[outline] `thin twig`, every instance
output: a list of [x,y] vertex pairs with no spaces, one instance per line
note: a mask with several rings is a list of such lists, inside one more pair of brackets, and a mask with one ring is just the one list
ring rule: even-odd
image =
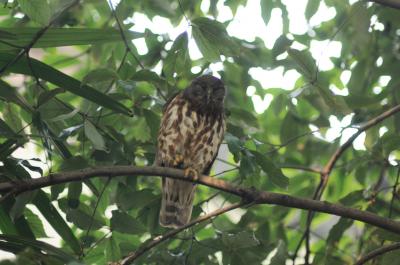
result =
[[400,242],[399,242],[389,245],[383,246],[372,251],[367,254],[359,259],[355,264],[356,265],[362,265],[371,260],[381,255],[388,253],[388,252],[400,249]]
[[58,17],[70,8],[79,3],[79,0],[76,0],[72,2],[57,14],[53,16],[53,17],[47,25],[39,30],[35,35],[29,44],[22,49],[20,51],[15,57],[4,65],[0,70],[0,75],[4,73],[8,67],[9,67],[18,61],[22,56],[30,51],[30,50],[36,43],[45,33],[53,24],[58,18]]
[[[117,23],[117,25],[119,29],[121,37],[125,45],[126,49],[132,56],[138,64],[142,69],[145,69],[144,65],[143,65],[139,59],[135,54],[130,47],[129,43],[125,35],[124,30],[122,24],[119,19],[116,13],[113,5],[111,1],[112,0],[108,0],[111,10],[112,13]],[[162,92],[158,85],[154,85],[159,95],[166,101],[168,100]]]
[[125,258],[116,264],[125,265],[130,264],[149,250],[153,248],[159,244],[174,236],[180,232],[197,224],[205,221],[222,214],[232,210],[236,209],[245,205],[245,203],[241,202],[240,203],[236,203],[226,207],[217,210],[208,214],[201,216],[185,225],[179,228],[171,230],[163,235],[157,236],[152,239],[146,243],[141,247],[135,251],[131,253]]
[[[320,181],[317,187],[314,192],[313,200],[320,200],[327,185],[331,173],[337,162],[343,153],[349,148],[350,148],[355,139],[362,133],[372,127],[395,114],[400,111],[400,105],[396,105],[396,106],[388,110],[374,118],[370,120],[360,127],[357,132],[350,137],[347,141],[336,150],[322,170],[320,175],[321,175]],[[295,253],[293,260],[293,265],[295,259],[304,239],[309,238],[308,236],[313,217],[313,214],[310,210],[307,217],[306,227],[305,232],[301,238],[296,248]],[[307,259],[305,262],[308,263]],[[308,257],[306,254],[306,258]]]
[[393,186],[392,193],[392,197],[390,202],[389,213],[389,218],[391,218],[393,209],[393,204],[396,197],[397,189],[398,183],[399,185],[400,169],[400,165],[398,165],[398,167],[396,179],[395,184]]

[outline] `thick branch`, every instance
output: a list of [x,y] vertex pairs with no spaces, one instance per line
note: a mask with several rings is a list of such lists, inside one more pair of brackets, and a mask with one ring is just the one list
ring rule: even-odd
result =
[[369,0],[367,1],[372,2],[380,4],[384,6],[386,6],[391,7],[396,9],[400,9],[400,1],[398,0]]
[[203,222],[212,218],[245,205],[245,203],[237,203],[217,210],[208,214],[201,216],[185,225],[179,228],[171,230],[163,235],[158,236],[153,238],[135,251],[131,253],[117,264],[120,265],[124,265],[131,264],[135,260],[141,256],[146,252],[151,249],[157,245],[174,236],[180,232],[199,223]]
[[355,264],[356,265],[362,265],[378,256],[382,255],[391,251],[397,250],[400,249],[400,242],[395,243],[390,245],[383,246],[370,252],[364,256],[359,259]]
[[271,192],[259,191],[255,189],[237,186],[222,180],[206,176],[202,176],[199,180],[195,181],[184,176],[184,171],[179,169],[158,167],[112,166],[114,167],[106,167],[90,168],[74,171],[50,174],[49,176],[35,179],[30,179],[19,182],[8,182],[0,183],[0,192],[7,192],[12,190],[16,193],[32,190],[63,183],[75,181],[80,181],[91,178],[96,177],[136,176],[140,175],[149,176],[162,176],[194,182],[224,191],[241,197],[257,204],[272,204],[295,208],[327,213],[349,218],[373,225],[387,230],[396,233],[400,234],[400,223],[377,215],[369,212],[350,208],[337,204],[302,198]]

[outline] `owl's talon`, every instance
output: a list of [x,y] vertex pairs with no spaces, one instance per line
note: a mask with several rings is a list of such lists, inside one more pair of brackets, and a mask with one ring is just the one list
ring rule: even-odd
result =
[[173,162],[173,166],[176,167],[183,163],[184,162],[184,158],[181,154],[177,154],[174,159]]
[[189,167],[190,168],[186,168],[184,172],[184,176],[187,177],[191,178],[195,181],[197,181],[199,179],[199,175],[198,171],[193,168]]

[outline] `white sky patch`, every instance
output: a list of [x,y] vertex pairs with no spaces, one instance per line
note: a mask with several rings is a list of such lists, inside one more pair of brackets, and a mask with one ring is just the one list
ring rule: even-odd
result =
[[342,71],[342,72],[340,76],[340,79],[344,85],[347,85],[351,77],[351,71],[347,70],[346,70]]
[[257,89],[253,86],[248,86],[246,91],[246,95],[249,96],[253,96],[255,94],[256,90]]
[[233,14],[230,8],[223,3],[223,1],[219,1],[217,4],[218,15],[217,20],[221,22],[225,22],[233,19]]
[[263,99],[258,95],[254,95],[253,94],[252,99],[255,109],[255,111],[258,113],[262,113],[268,108],[270,104],[273,99],[273,96],[270,94],[266,94]]
[[380,76],[378,81],[379,85],[383,87],[386,86],[387,86],[387,85],[390,81],[391,80],[391,76],[383,75],[385,76]]
[[297,71],[293,70],[289,70],[284,73],[284,67],[278,67],[272,70],[266,70],[259,67],[254,67],[249,69],[249,74],[255,79],[260,82],[260,83],[264,89],[273,88],[281,88],[287,90],[294,90],[296,80],[301,76]]
[[382,137],[387,131],[388,133],[388,128],[384,126],[382,127],[380,127],[379,130],[379,136]]
[[310,51],[316,62],[320,71],[324,71],[331,70],[334,66],[334,65],[330,59],[330,57],[334,57],[339,58],[342,46],[341,42],[335,41],[326,40],[324,41],[320,41],[312,40],[310,43]]
[[344,96],[348,96],[349,94],[349,92],[347,88],[340,89],[333,84],[330,84],[329,88],[334,94]]
[[321,1],[319,7],[318,11],[312,16],[309,22],[312,27],[318,26],[322,23],[326,21],[328,21],[332,19],[336,16],[336,11],[334,7],[327,7],[323,1]]
[[305,9],[307,4],[307,0],[295,0],[297,1],[289,0],[284,0],[282,1],[286,6],[288,11],[288,15],[290,18],[289,30],[291,33],[298,34],[304,34],[308,31],[309,27],[304,15],[305,13]]

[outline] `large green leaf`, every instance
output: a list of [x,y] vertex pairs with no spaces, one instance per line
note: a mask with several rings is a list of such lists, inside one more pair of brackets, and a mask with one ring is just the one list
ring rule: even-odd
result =
[[[43,242],[35,240],[29,240],[18,236],[8,235],[0,235],[0,240],[6,242],[11,245],[15,247],[15,254],[29,247],[37,250],[42,251],[48,255],[49,255],[67,263],[73,261],[78,262],[75,257],[53,246]],[[9,249],[5,249],[6,251],[11,250]]]
[[211,62],[217,61],[220,59],[220,55],[224,55],[231,56],[237,54],[238,50],[237,44],[233,41],[226,31],[225,26],[221,23],[215,20],[213,20],[203,17],[193,19],[192,23],[193,27],[192,30],[193,36],[200,50],[206,59]]
[[256,151],[251,151],[251,152],[254,156],[256,161],[261,168],[267,175],[270,179],[271,179],[272,183],[281,188],[285,189],[288,187],[289,183],[289,179],[283,174],[281,169],[275,166],[275,164],[266,156]]
[[46,25],[49,23],[51,15],[50,5],[48,4],[47,0],[33,0],[35,1],[27,0],[18,0],[18,2],[22,11],[32,20],[42,25]]
[[[34,44],[33,48],[39,48],[56,47],[76,45],[88,45],[101,44],[109,42],[115,42],[122,41],[120,31],[112,28],[68,28],[49,28],[41,38]],[[13,34],[13,38],[9,40],[11,44],[23,47],[29,44],[40,29],[41,28],[26,28],[16,27],[14,28],[0,28],[0,31],[6,33]],[[144,34],[130,31],[124,31],[124,34],[128,40],[133,39],[144,37]],[[15,49],[14,47],[0,42],[0,50],[6,50]],[[35,2],[33,1],[27,0],[30,2]]]
[[[10,72],[24,74],[38,77],[65,89],[65,90],[82,97],[99,105],[110,109],[122,114],[131,115],[131,111],[123,105],[105,94],[87,85],[84,85],[79,81],[42,62],[35,59],[30,59],[30,64],[25,56],[14,63],[8,66],[7,70]],[[16,55],[7,53],[0,53],[0,68],[1,68],[13,61]]]
[[112,211],[111,225],[111,229],[122,233],[139,234],[144,232],[147,231],[145,227],[141,222],[127,214],[127,213],[116,210]]
[[38,209],[44,217],[54,229],[69,246],[76,254],[79,254],[81,251],[80,243],[73,233],[71,229],[53,205],[47,196],[43,191],[39,191],[34,200],[33,199],[33,203]]

